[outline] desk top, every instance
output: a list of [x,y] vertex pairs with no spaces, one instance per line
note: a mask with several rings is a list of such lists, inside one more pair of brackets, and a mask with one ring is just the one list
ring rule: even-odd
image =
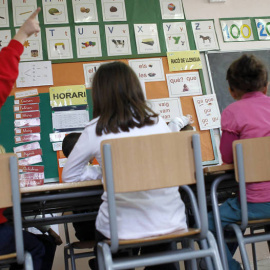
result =
[[20,190],[22,194],[25,193],[44,192],[48,191],[59,190],[70,189],[86,187],[93,186],[98,186],[102,185],[102,184],[101,180],[90,180],[88,181],[75,182],[67,183],[58,183],[46,184],[38,186],[28,187],[21,188]]
[[206,167],[203,170],[204,174],[208,175],[211,174],[215,174],[222,173],[230,171],[233,171],[234,169],[234,164],[224,164],[222,165]]

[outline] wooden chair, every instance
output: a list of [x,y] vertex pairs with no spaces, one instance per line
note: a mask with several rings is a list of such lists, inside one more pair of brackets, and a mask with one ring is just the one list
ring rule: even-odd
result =
[[23,237],[22,230],[21,210],[20,203],[20,195],[18,173],[17,156],[14,154],[0,154],[0,167],[1,177],[0,200],[0,208],[13,207],[13,213],[14,227],[16,243],[16,253],[8,254],[4,255],[0,255],[0,268],[5,267],[11,263],[16,263],[24,265],[24,269],[31,270],[33,269],[32,257],[31,257],[30,253],[24,251]]
[[[196,258],[211,257],[214,264],[214,269],[223,269],[214,237],[208,230],[208,225],[204,182],[199,135],[191,131],[187,131],[180,133],[175,133],[161,134],[115,139],[103,141],[101,145],[102,151],[104,188],[107,192],[108,198],[111,240],[99,242],[97,248],[98,255],[99,269],[124,269],[175,262],[179,265],[179,261],[183,260],[192,262],[188,265],[193,269],[197,269]],[[117,232],[115,193],[132,192],[142,191],[163,188],[172,187],[174,186],[181,186],[187,192],[190,197],[197,227],[178,231],[169,234],[140,239],[127,240],[119,239]],[[169,252],[159,252],[148,255],[118,258],[113,258],[112,254],[123,248],[147,245],[152,245],[164,242],[178,242],[183,241],[190,244],[181,249],[175,249]],[[198,205],[194,195],[188,185],[197,184],[198,200]],[[201,250],[195,250],[193,245],[195,240],[202,240],[203,246]],[[211,263],[208,269],[213,269]]]
[[[255,245],[256,242],[269,241],[270,239],[270,232],[255,232],[259,229],[263,229],[265,225],[270,224],[270,219],[254,220],[248,220],[246,192],[246,183],[257,182],[270,181],[270,137],[264,137],[260,138],[237,140],[233,142],[234,165],[235,169],[235,178],[239,183],[239,187],[241,211],[241,222],[227,226],[226,228],[234,231],[236,235],[236,238],[224,239],[223,230],[221,226],[219,214],[218,203],[216,196],[216,190],[218,185],[223,181],[233,176],[229,175],[224,175],[215,180],[211,194],[215,221],[217,233],[219,250],[220,250],[222,261],[225,269],[229,269],[224,244],[226,242],[238,242],[243,264],[245,270],[250,270],[251,268],[245,246],[247,244],[252,244],[253,261],[255,270],[257,269],[257,265]],[[250,228],[250,234],[243,234],[247,228]]]

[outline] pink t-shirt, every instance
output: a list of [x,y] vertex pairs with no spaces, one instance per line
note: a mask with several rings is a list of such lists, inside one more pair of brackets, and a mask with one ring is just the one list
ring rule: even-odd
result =
[[[270,136],[270,98],[261,92],[256,91],[256,92],[247,93],[238,101],[231,104],[222,112],[221,123],[222,135],[220,145],[220,149],[223,161],[230,164],[233,160],[232,151],[232,141],[238,139],[244,139],[260,137]],[[247,184],[246,189],[247,197],[247,201],[255,203],[264,202],[270,202],[270,180],[269,182],[253,183]]]

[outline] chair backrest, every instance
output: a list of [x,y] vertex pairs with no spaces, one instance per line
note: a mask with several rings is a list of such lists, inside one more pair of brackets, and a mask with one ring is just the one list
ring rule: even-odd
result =
[[[233,142],[233,149],[235,170],[236,180],[239,181],[239,158],[242,159],[245,178],[245,182],[257,182],[270,181],[270,137],[260,137],[262,138],[257,138],[237,140]],[[239,151],[241,151],[240,148],[242,148],[242,153],[243,159],[239,155],[241,155]],[[237,147],[239,153],[237,158]]]
[[[192,145],[192,140],[193,130],[180,133],[171,133],[113,139],[102,141],[101,148],[105,145],[110,145],[113,170],[114,188],[114,192],[132,192],[146,190],[156,189],[175,186],[187,185],[196,183],[194,159]],[[103,169],[103,181],[106,185],[107,176],[105,171],[104,154],[102,150]]]

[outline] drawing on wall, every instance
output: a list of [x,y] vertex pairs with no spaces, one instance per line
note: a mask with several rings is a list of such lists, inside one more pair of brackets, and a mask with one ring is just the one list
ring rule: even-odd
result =
[[98,57],[102,56],[99,25],[82,25],[80,26],[75,26],[75,30],[77,47],[77,54],[78,58],[89,57]]
[[9,27],[9,20],[8,5],[7,1],[3,0],[4,1],[0,2],[0,27]]
[[12,0],[13,14],[14,27],[15,26],[21,26],[28,17],[36,10],[37,6],[37,0],[30,0],[24,1]]
[[51,59],[66,59],[73,58],[72,46],[71,42],[70,27],[55,27],[53,28],[46,28],[46,34],[48,53],[48,58]]
[[143,54],[160,53],[160,47],[158,33],[156,24],[134,24],[135,37],[136,41],[137,49],[138,54]]
[[102,7],[103,21],[126,21],[126,14],[125,1],[123,0],[112,0],[114,1],[108,0],[102,0],[101,3],[102,3]]
[[44,24],[62,24],[67,23],[69,22],[68,18],[67,9],[67,5],[66,0],[60,0],[62,1],[56,0],[52,0],[48,1],[46,0],[42,0],[43,6],[43,12],[44,20]]
[[96,0],[80,0],[79,2],[76,0],[72,0],[74,19],[74,20],[76,23],[81,22],[98,22],[98,16],[97,11]]
[[168,52],[177,51],[183,51],[188,50],[190,49],[189,44],[186,26],[185,22],[176,22],[174,23],[163,23],[164,36],[165,36],[167,50]]
[[131,53],[131,49],[129,32],[129,28],[128,24],[120,24],[118,25],[105,25],[105,29],[107,46],[107,50],[108,56],[119,55],[130,55]]
[[182,1],[180,0],[160,0],[160,6],[162,18],[163,20],[166,19],[184,19],[184,15]]
[[11,39],[11,31],[9,30],[0,30],[0,52],[2,48],[7,46]]
[[199,51],[218,50],[219,48],[214,26],[213,21],[193,21],[192,24],[192,28],[196,45],[196,47]]

